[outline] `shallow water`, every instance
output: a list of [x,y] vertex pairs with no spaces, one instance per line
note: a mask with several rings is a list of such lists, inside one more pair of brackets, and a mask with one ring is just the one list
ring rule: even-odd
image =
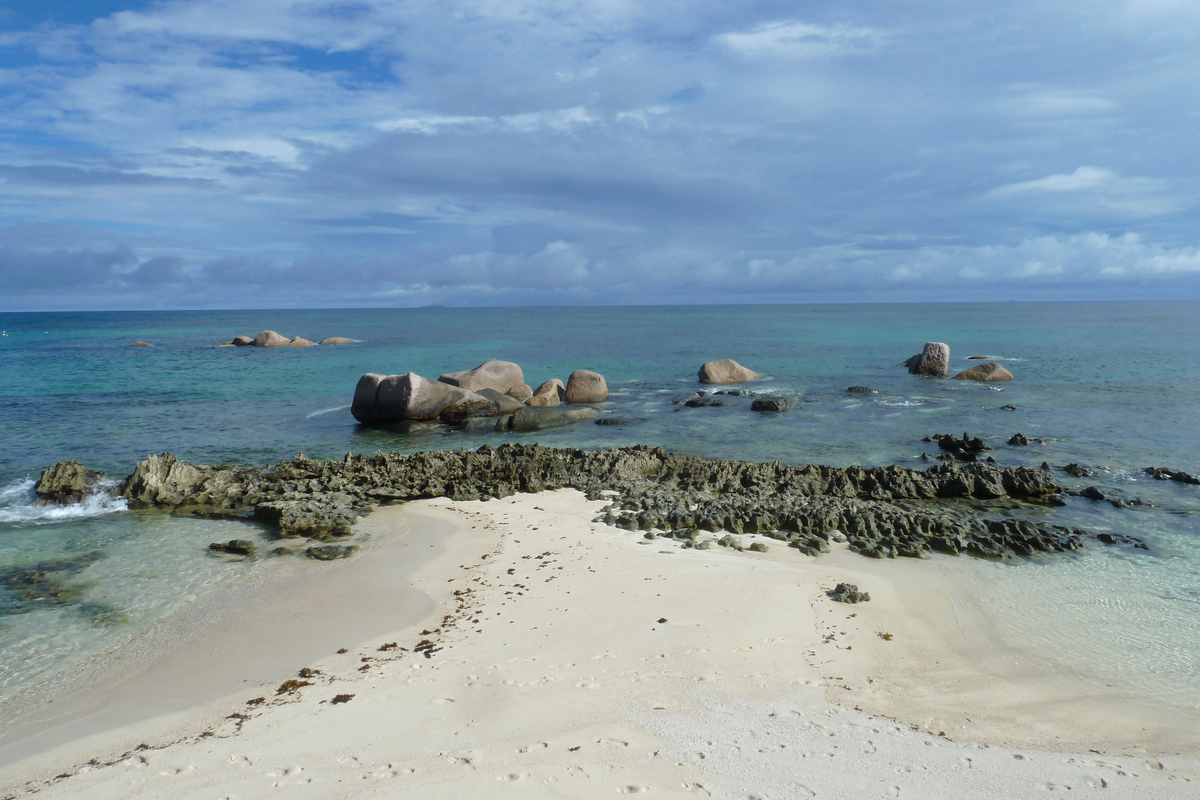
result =
[[[1194,431],[1200,430],[1200,371],[1193,368],[1200,331],[1200,303],[1047,304],[358,310],[36,314],[0,314],[0,567],[28,574],[38,563],[91,558],[85,566],[51,569],[65,584],[63,605],[22,599],[23,585],[0,588],[0,698],[80,662],[184,607],[195,598],[261,567],[261,562],[231,563],[205,555],[207,542],[262,535],[253,525],[132,513],[101,497],[64,510],[32,504],[32,479],[53,462],[72,457],[120,479],[146,454],[169,449],[185,460],[265,465],[302,452],[322,459],[358,452],[446,449],[509,441],[537,441],[550,446],[599,447],[644,443],[701,456],[808,463],[923,466],[922,452],[937,453],[921,437],[966,431],[987,441],[1000,464],[1080,463],[1103,470],[1085,481],[1059,475],[1066,486],[1095,485],[1151,500],[1155,507],[1124,509],[1081,499],[1051,513],[1055,522],[1144,536],[1151,550],[1091,547],[1085,555],[977,566],[981,589],[1013,622],[1012,634],[1123,680],[1153,684],[1156,698],[1200,708],[1200,535],[1200,487],[1154,481],[1141,471],[1152,465],[1200,472]],[[409,434],[358,427],[348,412],[354,385],[363,372],[438,374],[474,366],[491,356],[519,362],[530,385],[586,367],[605,374],[612,394],[602,413],[631,418],[635,425],[585,425],[534,434],[469,434],[440,430]],[[690,409],[670,404],[671,397],[696,388],[696,369],[706,360],[731,357],[770,377],[749,387],[756,394],[787,393],[799,399],[794,410],[775,416],[753,414],[743,400],[731,407]],[[1006,384],[978,384],[911,377],[899,364],[929,340],[949,342],[955,370],[972,366],[969,355],[993,355],[1017,376]],[[315,340],[334,335],[361,339],[353,345],[306,348],[217,348],[216,343],[266,328]],[[1020,449],[1004,444],[1017,430],[1038,441]],[[846,394],[849,385],[870,385],[876,395]],[[154,348],[129,348],[133,340],[153,342]]]

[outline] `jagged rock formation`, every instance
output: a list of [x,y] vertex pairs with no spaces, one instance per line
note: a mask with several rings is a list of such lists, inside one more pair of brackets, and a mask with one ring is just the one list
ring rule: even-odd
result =
[[[700,532],[755,533],[777,539],[812,555],[828,550],[830,539],[845,534],[853,550],[872,557],[921,556],[931,550],[996,558],[1076,549],[1087,535],[1084,531],[1012,518],[1013,501],[1052,504],[1062,492],[1049,471],[1025,467],[1001,468],[987,464],[939,465],[924,471],[896,467],[846,468],[710,460],[666,453],[663,449],[640,446],[594,451],[507,444],[470,451],[345,456],[341,461],[317,461],[302,455],[268,468],[193,465],[166,453],[143,460],[117,490],[132,508],[155,508],[213,516],[250,516],[278,528],[280,535],[335,541],[351,536],[357,515],[380,503],[444,496],[457,500],[475,500],[570,486],[598,500],[607,489],[617,494],[597,520],[630,530],[657,531],[694,544]],[[1006,509],[1005,519],[986,518],[988,504],[997,501]]]
[[35,493],[39,500],[44,502],[64,505],[82,502],[106,476],[103,472],[89,470],[74,458],[68,461],[60,462],[43,471],[35,487]]

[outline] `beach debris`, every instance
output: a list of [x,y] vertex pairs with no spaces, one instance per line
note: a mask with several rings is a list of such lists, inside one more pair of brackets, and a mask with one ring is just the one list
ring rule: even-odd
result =
[[1200,485],[1200,478],[1183,471],[1176,471],[1162,467],[1150,467],[1145,469],[1145,472],[1157,480],[1169,480],[1180,483],[1194,485]]
[[771,396],[773,397],[756,398],[751,405],[751,410],[758,412],[781,412],[789,410],[796,404],[793,398],[781,396]]
[[244,705],[251,706],[257,706],[262,704],[266,702],[266,697],[257,697],[246,701]]
[[658,625],[659,624],[664,624],[668,622],[668,618],[662,617],[657,620]]
[[837,602],[855,604],[868,601],[871,599],[868,592],[860,591],[855,584],[839,582],[833,590],[827,592],[827,595]]
[[303,687],[314,685],[311,681],[295,679],[288,679],[279,686],[276,691],[276,696],[287,694],[293,694]]
[[732,359],[724,359],[708,362],[702,365],[698,371],[698,378],[701,383],[710,384],[727,384],[745,382],[760,379],[763,375],[747,368]]
[[75,459],[70,459],[56,464],[44,470],[34,488],[39,502],[61,505],[70,505],[82,502],[87,496],[91,495],[97,486],[106,479],[105,473],[88,469]]
[[255,555],[256,547],[255,543],[250,540],[244,539],[234,539],[224,543],[214,542],[208,546],[211,551],[230,554],[230,555],[251,556]]
[[580,369],[572,372],[568,378],[565,389],[565,402],[570,403],[596,403],[608,400],[609,392],[605,378],[600,374],[590,370]]
[[922,352],[909,358],[904,362],[904,366],[908,368],[910,374],[934,377],[945,377],[948,373],[950,357],[950,346],[940,342],[926,342],[923,347]]
[[895,637],[891,633],[883,631],[876,631],[877,636],[885,641],[891,641]]
[[331,704],[341,704],[346,703],[353,699],[355,694],[341,693],[334,696],[330,701]]
[[306,667],[299,669],[298,676],[303,679],[310,679],[323,673],[318,669]]
[[1007,441],[1007,444],[1014,446],[1026,446],[1029,444],[1029,440],[1023,433],[1017,432]]
[[1012,373],[1004,367],[994,362],[986,362],[953,375],[953,380],[967,381],[988,382],[1008,381],[1013,379]]

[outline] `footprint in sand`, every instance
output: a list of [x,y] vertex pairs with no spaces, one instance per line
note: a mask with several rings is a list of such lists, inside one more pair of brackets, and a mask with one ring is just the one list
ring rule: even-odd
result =
[[1088,786],[1094,789],[1102,789],[1107,788],[1108,785],[1105,779],[1098,777],[1087,777],[1086,780]]
[[952,769],[957,770],[964,770],[973,768],[973,763],[971,759],[964,756],[952,765]]
[[686,791],[693,792],[705,797],[711,797],[712,793],[703,786],[702,784],[693,782],[691,783],[684,782],[682,786]]
[[637,793],[644,793],[648,791],[648,787],[640,785],[627,785],[618,789],[618,793],[626,793],[630,794]]
[[629,746],[629,742],[610,738],[602,738],[596,740],[596,744],[606,748],[623,748]]
[[563,770],[568,776],[576,778],[590,778],[590,775],[581,767],[577,765],[563,766]]
[[171,776],[189,773],[196,770],[195,765],[187,765],[187,766],[171,769],[160,771],[159,775],[166,776]]
[[388,763],[379,768],[364,774],[360,777],[364,780],[375,779],[386,779],[413,775],[416,769],[410,767],[406,768],[400,768],[391,763]]
[[497,777],[497,781],[509,781],[507,782],[517,781],[529,777],[529,773],[508,773]]
[[546,742],[537,742],[539,743],[518,748],[516,752],[521,754],[525,754],[548,748],[549,744]]
[[253,763],[249,757],[236,755],[229,756],[229,762],[241,766],[252,766]]

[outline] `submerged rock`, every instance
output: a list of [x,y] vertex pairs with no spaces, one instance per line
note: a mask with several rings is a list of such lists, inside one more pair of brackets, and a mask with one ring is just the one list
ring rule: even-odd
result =
[[328,337],[321,340],[320,345],[324,346],[350,344],[354,343],[358,340],[344,337]]
[[312,559],[326,561],[347,558],[357,553],[360,548],[356,545],[323,545],[319,546],[313,546],[306,549],[305,554]]
[[35,487],[35,493],[40,501],[62,505],[69,505],[79,503],[89,496],[100,482],[104,481],[106,476],[103,472],[90,470],[75,459],[70,459],[56,464],[43,471]]
[[1145,472],[1157,480],[1170,480],[1180,483],[1194,485],[1200,485],[1200,478],[1183,471],[1177,471],[1161,467],[1155,468],[1146,468]]
[[758,412],[781,412],[789,410],[796,404],[794,398],[779,396],[774,397],[756,398],[751,405],[751,410]]
[[599,417],[599,411],[593,408],[543,408],[526,406],[513,414],[510,429],[516,432],[529,432],[569,425],[588,419],[594,419]]
[[851,386],[846,389],[847,392],[853,394],[873,394],[876,392],[869,387],[858,385]]
[[1004,367],[993,362],[986,362],[961,372],[953,376],[953,380],[988,382],[1008,381],[1013,379],[1013,375]]
[[250,556],[254,556],[256,549],[256,545],[252,541],[244,539],[235,539],[225,543],[211,543],[208,548],[212,551],[226,553],[233,555]]
[[127,346],[132,347],[155,347],[155,345],[153,344],[141,341],[134,341]]

